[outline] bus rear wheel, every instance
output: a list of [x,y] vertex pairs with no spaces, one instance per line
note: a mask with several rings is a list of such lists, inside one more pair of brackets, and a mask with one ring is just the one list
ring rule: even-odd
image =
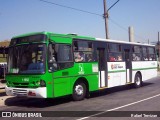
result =
[[80,82],[76,82],[73,88],[73,95],[72,93],[73,100],[78,101],[83,100],[85,98],[86,94],[86,86],[83,82],[79,81]]
[[135,88],[138,88],[142,86],[142,79],[140,74],[138,72],[135,76],[135,80],[134,85]]

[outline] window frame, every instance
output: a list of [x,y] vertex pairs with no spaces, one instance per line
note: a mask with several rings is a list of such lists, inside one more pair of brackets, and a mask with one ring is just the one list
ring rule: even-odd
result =
[[[122,44],[118,43],[107,43],[107,51],[108,57],[107,61],[110,62],[124,62],[124,55],[122,47]],[[120,55],[121,55],[121,60],[116,60],[116,59],[112,61],[110,59],[110,54],[113,54],[117,56],[113,58],[116,58]],[[113,45],[118,45],[118,51],[111,51],[110,46]],[[119,54],[119,55],[117,55],[115,54]]]
[[[156,51],[155,47],[153,47],[149,46],[148,48],[147,46],[148,56],[148,61],[152,61],[156,61]],[[155,53],[150,53],[149,50],[151,47],[154,51],[153,52]],[[155,57],[151,59],[153,60],[150,60],[150,55],[153,55]]]
[[[147,46],[142,46],[142,61],[150,61],[149,60],[148,51]],[[144,47],[146,50],[146,55],[145,57],[144,54],[144,49],[143,51]],[[145,59],[146,56],[146,60]]]
[[[65,43],[61,43],[49,42],[48,47],[48,51],[47,55],[48,53],[47,58],[48,59],[47,62],[48,70],[51,74],[51,72],[55,72],[61,70],[67,69],[73,67],[74,63],[73,65],[74,62],[73,57],[73,49],[71,44]],[[57,57],[57,59],[55,63],[56,63],[57,67],[57,69],[55,70],[50,70],[49,67],[49,63],[50,65],[49,60],[49,45],[63,45],[61,44],[70,46],[70,50],[71,54],[70,52],[71,56],[71,61],[61,61],[59,62]],[[59,65],[59,64],[63,64],[61,63],[67,64],[65,63],[70,63],[72,64],[68,67],[61,68]]]
[[[132,61],[145,61],[142,58],[143,57],[143,53],[142,53],[142,46],[139,45],[134,45],[132,46],[132,58],[131,59],[132,59]],[[140,60],[135,60],[133,59],[133,54],[137,55],[135,57],[138,56],[140,58]],[[135,48],[134,47],[139,47],[139,52],[135,52]],[[138,55],[139,55],[139,56]],[[139,56],[140,56],[140,57]]]
[[[75,60],[72,60],[76,63],[85,63],[96,62],[94,52],[94,42],[86,39],[73,39],[73,46],[72,44],[73,48],[73,59]],[[78,42],[76,43],[81,42],[87,42],[88,44],[88,48],[86,49],[89,49],[90,48],[89,45],[91,42],[91,50],[79,50],[79,49],[78,45],[76,50],[75,47],[75,46],[74,42]],[[85,61],[80,61],[76,62],[75,57],[75,53],[78,52],[76,53],[80,52],[78,53],[83,53],[84,57],[85,57],[84,60]],[[92,59],[91,61],[85,60],[88,59],[86,55],[91,55],[92,56],[91,60]],[[86,53],[91,53],[89,54],[84,54]]]

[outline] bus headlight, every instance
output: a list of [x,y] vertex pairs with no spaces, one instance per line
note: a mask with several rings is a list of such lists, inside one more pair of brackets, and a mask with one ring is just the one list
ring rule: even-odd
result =
[[46,82],[44,80],[40,80],[40,86],[42,87],[46,87]]

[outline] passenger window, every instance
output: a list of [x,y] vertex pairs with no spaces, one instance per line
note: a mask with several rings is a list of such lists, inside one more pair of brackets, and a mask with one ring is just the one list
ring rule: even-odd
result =
[[141,52],[141,47],[139,46],[133,46],[133,50],[132,59],[134,61],[140,61],[142,57]]
[[110,62],[119,61],[123,61],[123,57],[121,45],[117,44],[115,44],[111,43],[110,45],[109,43],[109,60]]
[[85,57],[83,52],[74,52],[74,57],[76,58],[74,58],[76,62],[81,62],[85,61]]
[[148,47],[148,51],[149,55],[147,56],[149,56],[149,60],[151,61],[154,60],[152,61],[156,60],[156,58],[155,49],[152,47]]
[[74,41],[74,51],[92,51],[92,42],[84,41]]
[[49,44],[48,60],[48,63],[49,71],[55,71],[60,69],[64,69],[72,66],[73,65],[73,61],[72,56],[71,46],[66,44]]
[[145,47],[142,48],[143,59],[144,61],[148,61],[148,59],[147,48]]
[[93,43],[89,41],[75,41],[73,42],[74,46],[73,45],[74,53],[74,58],[75,62],[93,62],[94,61],[93,56]]
[[55,50],[55,44],[49,44],[48,51],[48,66],[49,72],[56,71],[58,69],[57,60],[57,54]]

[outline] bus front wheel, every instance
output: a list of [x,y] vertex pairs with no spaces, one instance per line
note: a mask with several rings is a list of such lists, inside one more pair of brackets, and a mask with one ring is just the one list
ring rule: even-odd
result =
[[76,82],[73,88],[73,92],[72,96],[75,101],[79,101],[84,99],[86,95],[86,86],[83,82],[79,81],[80,82]]
[[134,87],[137,88],[141,87],[142,83],[142,79],[140,74],[138,72],[135,76],[135,78]]

